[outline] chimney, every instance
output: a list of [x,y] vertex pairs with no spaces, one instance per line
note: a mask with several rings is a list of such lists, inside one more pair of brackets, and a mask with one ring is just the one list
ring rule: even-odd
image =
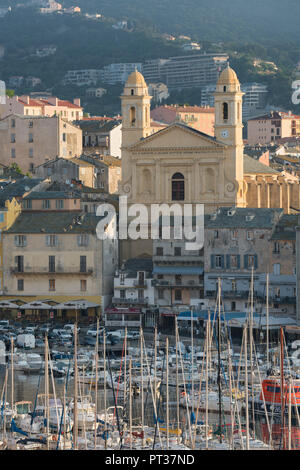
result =
[[81,102],[80,98],[74,98],[73,100],[73,104],[74,104],[80,107],[81,106]]

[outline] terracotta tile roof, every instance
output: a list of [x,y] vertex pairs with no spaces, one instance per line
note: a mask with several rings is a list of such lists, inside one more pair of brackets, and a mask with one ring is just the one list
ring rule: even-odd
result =
[[[26,101],[20,98],[19,97],[18,101],[26,106],[37,107],[52,106],[56,106],[45,99],[39,99],[41,100],[29,98],[29,102]],[[58,98],[58,106],[71,108],[82,109],[82,107],[68,101],[64,100],[59,100]]]

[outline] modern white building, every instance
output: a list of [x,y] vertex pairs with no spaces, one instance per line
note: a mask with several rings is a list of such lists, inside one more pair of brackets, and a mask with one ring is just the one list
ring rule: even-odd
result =
[[135,70],[142,71],[142,63],[114,63],[104,67],[101,71],[101,78],[103,82],[112,85],[118,84],[120,83],[125,84],[129,75]]
[[96,69],[83,69],[79,70],[69,70],[66,74],[63,80],[63,84],[66,85],[75,85],[79,86],[86,85],[96,85],[99,80],[101,75],[101,71]]

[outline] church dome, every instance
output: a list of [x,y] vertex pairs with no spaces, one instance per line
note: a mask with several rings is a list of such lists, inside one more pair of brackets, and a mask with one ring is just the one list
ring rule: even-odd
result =
[[136,70],[130,74],[125,85],[130,87],[133,86],[138,86],[145,87],[147,86],[144,78],[142,74]]
[[221,73],[218,80],[218,85],[235,85],[239,84],[239,81],[237,76],[234,70],[228,65]]

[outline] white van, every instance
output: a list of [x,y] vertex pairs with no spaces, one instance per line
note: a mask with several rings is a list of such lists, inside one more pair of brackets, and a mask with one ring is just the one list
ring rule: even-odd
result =
[[32,349],[35,348],[35,339],[34,335],[30,334],[21,334],[17,336],[17,341],[16,339],[17,346],[28,349]]

